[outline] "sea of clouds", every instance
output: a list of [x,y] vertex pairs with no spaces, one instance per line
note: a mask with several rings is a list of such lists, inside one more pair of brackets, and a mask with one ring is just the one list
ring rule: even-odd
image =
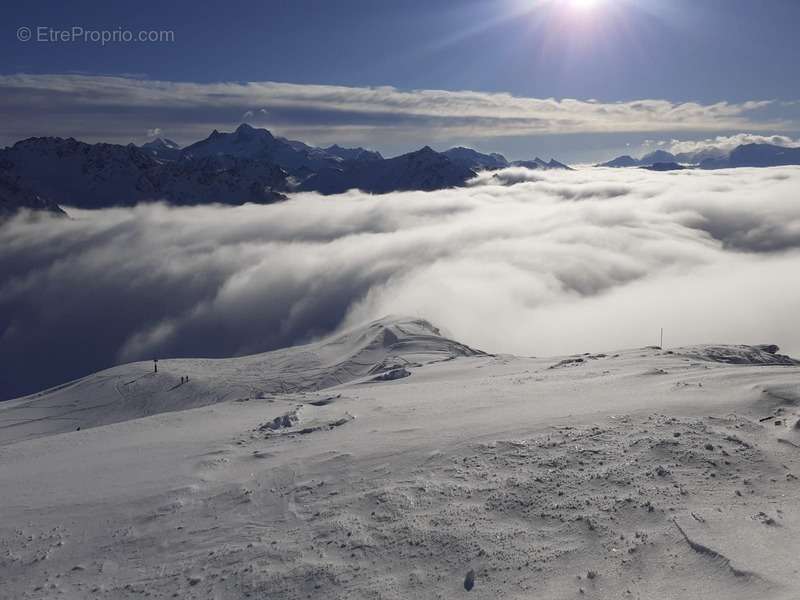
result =
[[426,317],[454,338],[488,351],[538,355],[599,351],[658,343],[659,328],[665,327],[665,346],[701,343],[774,343],[800,355],[800,167],[781,168],[655,173],[644,170],[584,169],[572,172],[538,172],[521,169],[482,174],[470,187],[430,193],[407,192],[376,196],[356,192],[330,197],[302,193],[283,203],[266,206],[172,208],[159,203],[98,211],[68,210],[71,219],[18,217],[0,227],[0,399],[34,391],[122,362],[158,357],[242,355],[300,343],[388,313]]

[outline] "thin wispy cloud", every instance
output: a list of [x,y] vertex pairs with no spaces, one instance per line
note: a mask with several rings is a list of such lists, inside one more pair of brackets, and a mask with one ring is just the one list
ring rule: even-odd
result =
[[149,129],[140,123],[168,122],[175,137],[187,141],[206,134],[212,127],[229,127],[244,118],[287,132],[319,136],[362,136],[393,132],[420,139],[466,137],[495,137],[632,132],[721,131],[739,130],[776,131],[791,126],[788,120],[775,115],[776,102],[756,99],[743,102],[719,102],[708,104],[652,99],[618,102],[603,102],[592,100],[519,97],[506,93],[433,90],[403,90],[392,87],[356,87],[260,82],[198,83],[163,81],[122,77],[78,75],[17,75],[0,76],[0,112],[4,117],[0,136],[8,141],[24,135],[54,133],[129,142],[131,133]]
[[761,135],[749,133],[741,133],[736,135],[724,136],[717,136],[700,140],[671,140],[663,145],[673,153],[690,152],[696,152],[713,148],[727,153],[740,145],[756,143],[761,144],[769,144],[788,147],[795,147],[800,146],[800,140],[784,135]]

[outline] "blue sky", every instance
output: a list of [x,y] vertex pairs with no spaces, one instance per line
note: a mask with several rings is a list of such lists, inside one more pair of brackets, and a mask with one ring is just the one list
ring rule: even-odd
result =
[[[627,149],[635,152],[645,140],[700,139],[744,132],[795,135],[798,131],[800,84],[796,71],[800,56],[795,26],[800,22],[800,3],[795,0],[595,0],[590,7],[579,7],[580,0],[336,0],[203,3],[180,1],[164,2],[31,2],[6,6],[0,44],[0,117],[0,143],[47,133],[113,141],[142,141],[156,129],[182,142],[206,135],[211,128],[232,129],[241,119],[317,143],[337,141],[370,145],[390,154],[430,143],[436,148],[459,142],[521,158],[532,154],[555,155],[572,161],[599,158]],[[88,30],[168,30],[174,32],[173,43],[19,42],[16,33],[19,27],[67,29],[78,26]],[[246,89],[220,90],[218,84],[252,82],[302,84],[277,104],[271,91]],[[582,101],[565,112],[560,104],[553,114],[509,99]],[[603,106],[625,103],[635,115],[620,113],[602,123],[592,104]],[[437,95],[422,100],[436,107],[417,110],[418,91],[458,91],[459,97]],[[404,97],[387,100],[384,93],[365,102],[365,90],[389,85]],[[149,99],[137,98],[145,80],[144,90],[171,88],[169,102],[154,92]],[[630,105],[639,100],[666,102],[657,110]],[[104,92],[93,98],[92,76],[116,77],[96,82]],[[471,110],[468,92],[477,93],[480,110]],[[199,85],[177,92],[175,83]],[[703,110],[668,110],[689,104]],[[593,114],[590,119],[572,117],[586,110]],[[498,118],[490,113],[492,104],[499,104]]]

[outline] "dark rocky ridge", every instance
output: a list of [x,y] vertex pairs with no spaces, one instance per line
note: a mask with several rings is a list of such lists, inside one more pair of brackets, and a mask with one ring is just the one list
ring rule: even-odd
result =
[[568,169],[556,160],[508,161],[500,154],[483,154],[469,148],[456,148],[440,153],[428,147],[393,158],[384,158],[380,153],[362,148],[344,148],[336,144],[321,149],[298,141],[274,136],[270,131],[242,124],[233,132],[225,133],[215,130],[206,138],[183,148],[171,140],[158,138],[141,146],[100,143],[90,144],[71,138],[45,137],[25,139],[0,151],[0,213],[11,214],[22,208],[60,211],[59,205],[91,209],[115,206],[129,206],[148,201],[162,201],[176,205],[215,203],[237,205],[245,203],[270,203],[282,200],[292,191],[314,191],[324,194],[335,194],[354,189],[376,194],[412,190],[430,191],[461,186],[474,177],[478,170],[522,166],[535,169]]

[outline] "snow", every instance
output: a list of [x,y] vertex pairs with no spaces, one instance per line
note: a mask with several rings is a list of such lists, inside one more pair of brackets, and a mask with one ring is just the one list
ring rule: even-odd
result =
[[176,204],[199,204],[208,203],[241,204],[247,202],[269,203],[286,198],[280,192],[285,190],[285,173],[279,167],[244,158],[213,156],[184,161],[162,161],[163,152],[157,157],[148,149],[110,144],[88,144],[69,138],[30,138],[0,151],[0,162],[8,166],[3,177],[11,177],[52,204],[89,208],[132,205],[146,201],[164,200]]
[[379,153],[359,148],[344,148],[334,145],[325,149],[274,136],[267,130],[242,124],[234,132],[224,133],[215,130],[206,138],[183,148],[170,140],[157,139],[142,145],[89,144],[75,140],[52,137],[28,138],[0,151],[0,217],[15,213],[19,208],[59,210],[57,205],[81,208],[97,208],[134,205],[141,202],[162,200],[175,205],[219,203],[223,204],[270,203],[285,199],[283,192],[296,189],[319,191],[324,195],[358,188],[375,194],[399,190],[430,190],[461,186],[474,177],[476,173],[426,146],[421,150],[386,160]]
[[159,359],[157,373],[152,361],[132,363],[113,368],[16,400],[3,403],[0,408],[8,425],[0,444],[45,434],[59,433],[143,417],[163,412],[184,410],[227,401],[317,390],[364,378],[394,378],[407,366],[479,354],[477,350],[440,336],[434,326],[421,319],[396,319],[389,317],[352,330],[343,332],[312,344],[232,359]]
[[344,168],[334,168],[322,169],[303,182],[299,189],[303,191],[317,191],[323,194],[337,194],[352,189],[358,189],[370,193],[381,194],[401,190],[434,190],[461,186],[475,177],[476,173],[467,167],[456,163],[443,154],[426,146],[419,150],[393,158],[376,161],[360,161],[347,163]]
[[656,150],[645,155],[639,160],[626,155],[620,156],[607,162],[596,165],[602,167],[628,167],[637,166],[650,167],[660,164],[696,165],[704,169],[734,168],[741,167],[769,167],[800,164],[800,149],[767,143],[751,143],[738,144],[729,150],[719,146],[701,144],[693,150],[676,154],[662,150]]
[[539,358],[485,354],[447,338],[422,318],[389,317],[304,346],[230,360],[160,359],[158,375],[147,362],[120,366],[38,394],[0,405],[0,598],[156,597],[241,598],[459,598],[468,593],[478,598],[792,598],[795,594],[800,515],[798,506],[800,367],[761,347],[725,346],[659,349],[654,347],[593,354]]

